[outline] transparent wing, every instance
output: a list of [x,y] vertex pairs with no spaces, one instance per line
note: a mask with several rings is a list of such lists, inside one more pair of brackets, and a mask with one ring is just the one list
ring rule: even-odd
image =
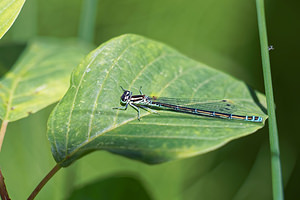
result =
[[154,102],[158,102],[187,107],[199,109],[203,110],[219,112],[226,113],[230,114],[236,111],[233,101],[225,99],[223,100],[206,100],[200,99],[178,98],[158,97],[148,97]]

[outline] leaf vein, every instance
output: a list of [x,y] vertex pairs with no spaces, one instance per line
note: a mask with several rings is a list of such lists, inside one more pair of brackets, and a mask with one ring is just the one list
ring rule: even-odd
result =
[[199,84],[192,94],[191,98],[193,98],[199,89],[210,82],[214,80],[218,77],[224,74],[216,74],[218,75],[214,75],[200,83]]
[[156,135],[125,135],[121,134],[123,135],[113,135],[101,136],[104,137],[119,137],[124,138],[122,137],[131,138],[151,138],[158,139],[162,138],[171,139],[181,139],[198,140],[216,140],[223,139],[227,137],[228,137],[228,135],[226,136],[212,137],[194,136],[179,136],[181,135],[176,136],[172,136]]
[[160,96],[161,93],[167,88],[175,81],[184,75],[193,70],[197,68],[198,65],[195,66],[190,68],[183,72],[182,72],[178,75],[177,75],[164,86],[160,91],[158,96]]

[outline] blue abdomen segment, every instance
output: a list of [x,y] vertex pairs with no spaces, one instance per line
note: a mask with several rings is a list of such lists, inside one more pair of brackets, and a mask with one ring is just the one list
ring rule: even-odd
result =
[[263,120],[263,118],[258,116],[245,116],[245,121],[258,122],[262,122]]

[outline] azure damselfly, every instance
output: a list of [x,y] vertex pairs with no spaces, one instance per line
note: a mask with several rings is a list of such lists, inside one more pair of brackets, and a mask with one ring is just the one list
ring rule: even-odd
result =
[[120,99],[120,103],[125,106],[114,108],[115,109],[126,110],[129,105],[137,110],[138,116],[137,116],[140,121],[140,108],[152,113],[158,113],[154,110],[164,110],[190,114],[203,116],[210,117],[227,119],[240,120],[254,122],[262,122],[263,118],[259,116],[254,116],[240,115],[232,114],[235,106],[228,100],[224,100],[208,102],[199,102],[199,99],[193,99],[156,97],[155,96],[151,97],[143,94],[140,88],[140,95],[133,95],[131,91],[126,90],[121,87],[123,91],[123,93]]

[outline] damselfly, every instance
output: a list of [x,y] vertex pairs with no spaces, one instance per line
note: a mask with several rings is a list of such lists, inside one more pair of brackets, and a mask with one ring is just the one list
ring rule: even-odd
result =
[[240,115],[232,114],[235,106],[228,100],[215,101],[209,102],[200,102],[196,99],[181,99],[177,98],[151,97],[143,94],[140,88],[140,95],[132,95],[132,92],[121,87],[123,91],[123,93],[120,99],[120,103],[125,106],[112,109],[126,110],[129,105],[135,109],[138,114],[137,116],[140,121],[140,108],[152,113],[158,113],[154,110],[165,110],[183,113],[217,118],[231,119],[247,121],[256,122],[262,122],[263,118],[259,116],[254,116]]

